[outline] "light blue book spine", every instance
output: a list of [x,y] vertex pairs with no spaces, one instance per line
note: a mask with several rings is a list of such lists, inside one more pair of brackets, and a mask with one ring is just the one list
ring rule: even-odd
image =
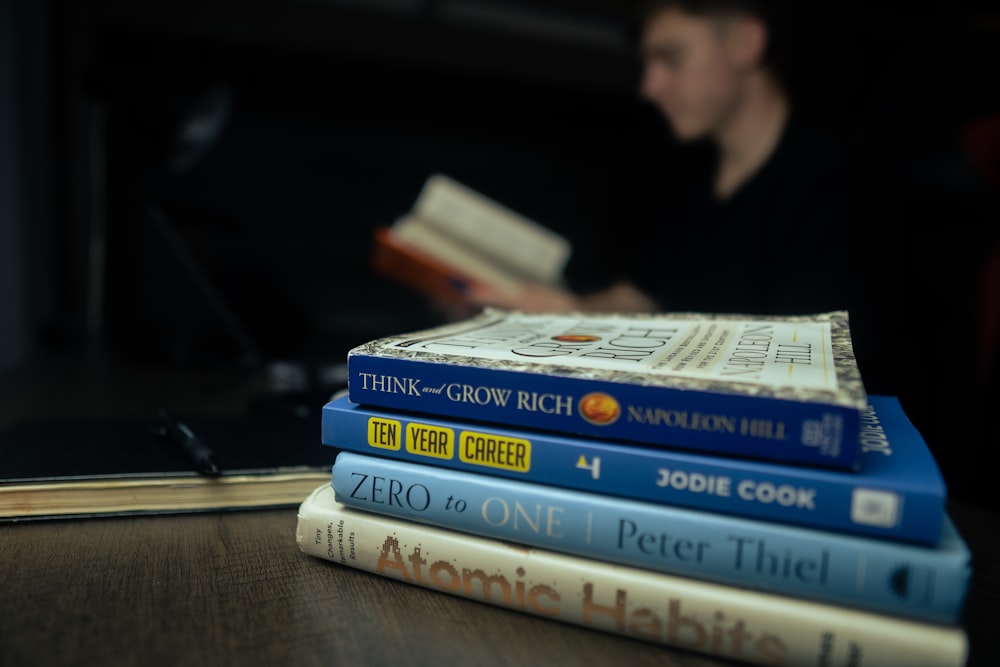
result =
[[511,541],[620,564],[939,623],[955,624],[960,617],[971,574],[970,551],[947,516],[941,541],[936,549],[606,496],[346,452],[338,453],[331,478],[339,502],[353,507],[497,539]]
[[331,400],[322,410],[322,441],[327,445],[356,452],[604,494],[933,546],[938,542],[945,513],[946,491],[942,475],[929,449],[895,397],[869,395],[870,406],[863,416],[859,439],[864,455],[861,470],[852,472],[720,456],[493,425],[362,406],[343,395]]

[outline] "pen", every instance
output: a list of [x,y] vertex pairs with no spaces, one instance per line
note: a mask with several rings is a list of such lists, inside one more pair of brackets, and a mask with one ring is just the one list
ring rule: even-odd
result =
[[205,442],[198,437],[187,425],[175,417],[171,412],[164,408],[160,408],[156,411],[157,427],[157,432],[161,435],[171,438],[175,443],[179,444],[200,474],[207,476],[219,476],[221,471],[215,461],[215,455]]

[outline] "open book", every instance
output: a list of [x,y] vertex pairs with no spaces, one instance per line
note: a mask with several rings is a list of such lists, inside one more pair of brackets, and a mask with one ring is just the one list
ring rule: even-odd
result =
[[571,244],[567,239],[444,175],[435,174],[428,179],[411,211],[389,226],[379,227],[375,233],[372,266],[380,273],[440,299],[453,300],[469,285],[479,282],[505,292],[516,290],[524,281],[555,285],[562,281],[564,269],[571,253]]

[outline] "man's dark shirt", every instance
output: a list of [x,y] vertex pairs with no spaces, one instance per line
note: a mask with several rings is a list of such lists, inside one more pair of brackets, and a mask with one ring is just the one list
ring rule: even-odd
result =
[[674,182],[646,242],[633,247],[634,261],[628,265],[628,278],[658,302],[662,310],[778,314],[807,313],[838,309],[855,310],[860,291],[858,256],[859,200],[848,155],[837,143],[792,118],[769,160],[727,200],[717,200],[712,191],[716,155],[709,145],[685,145],[679,164],[684,166]]

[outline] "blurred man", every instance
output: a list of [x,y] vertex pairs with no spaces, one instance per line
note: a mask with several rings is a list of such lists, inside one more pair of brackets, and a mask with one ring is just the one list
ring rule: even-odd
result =
[[665,0],[648,3],[641,24],[640,51],[644,66],[640,89],[643,97],[658,107],[682,147],[684,165],[673,182],[662,184],[661,211],[653,220],[644,221],[634,244],[627,249],[626,272],[604,289],[584,294],[532,284],[511,298],[483,289],[470,290],[470,303],[536,311],[624,311],[689,310],[755,313],[811,312],[850,307],[857,283],[852,277],[856,214],[850,170],[836,144],[806,127],[794,111],[778,57],[780,20],[775,3],[741,0]]

